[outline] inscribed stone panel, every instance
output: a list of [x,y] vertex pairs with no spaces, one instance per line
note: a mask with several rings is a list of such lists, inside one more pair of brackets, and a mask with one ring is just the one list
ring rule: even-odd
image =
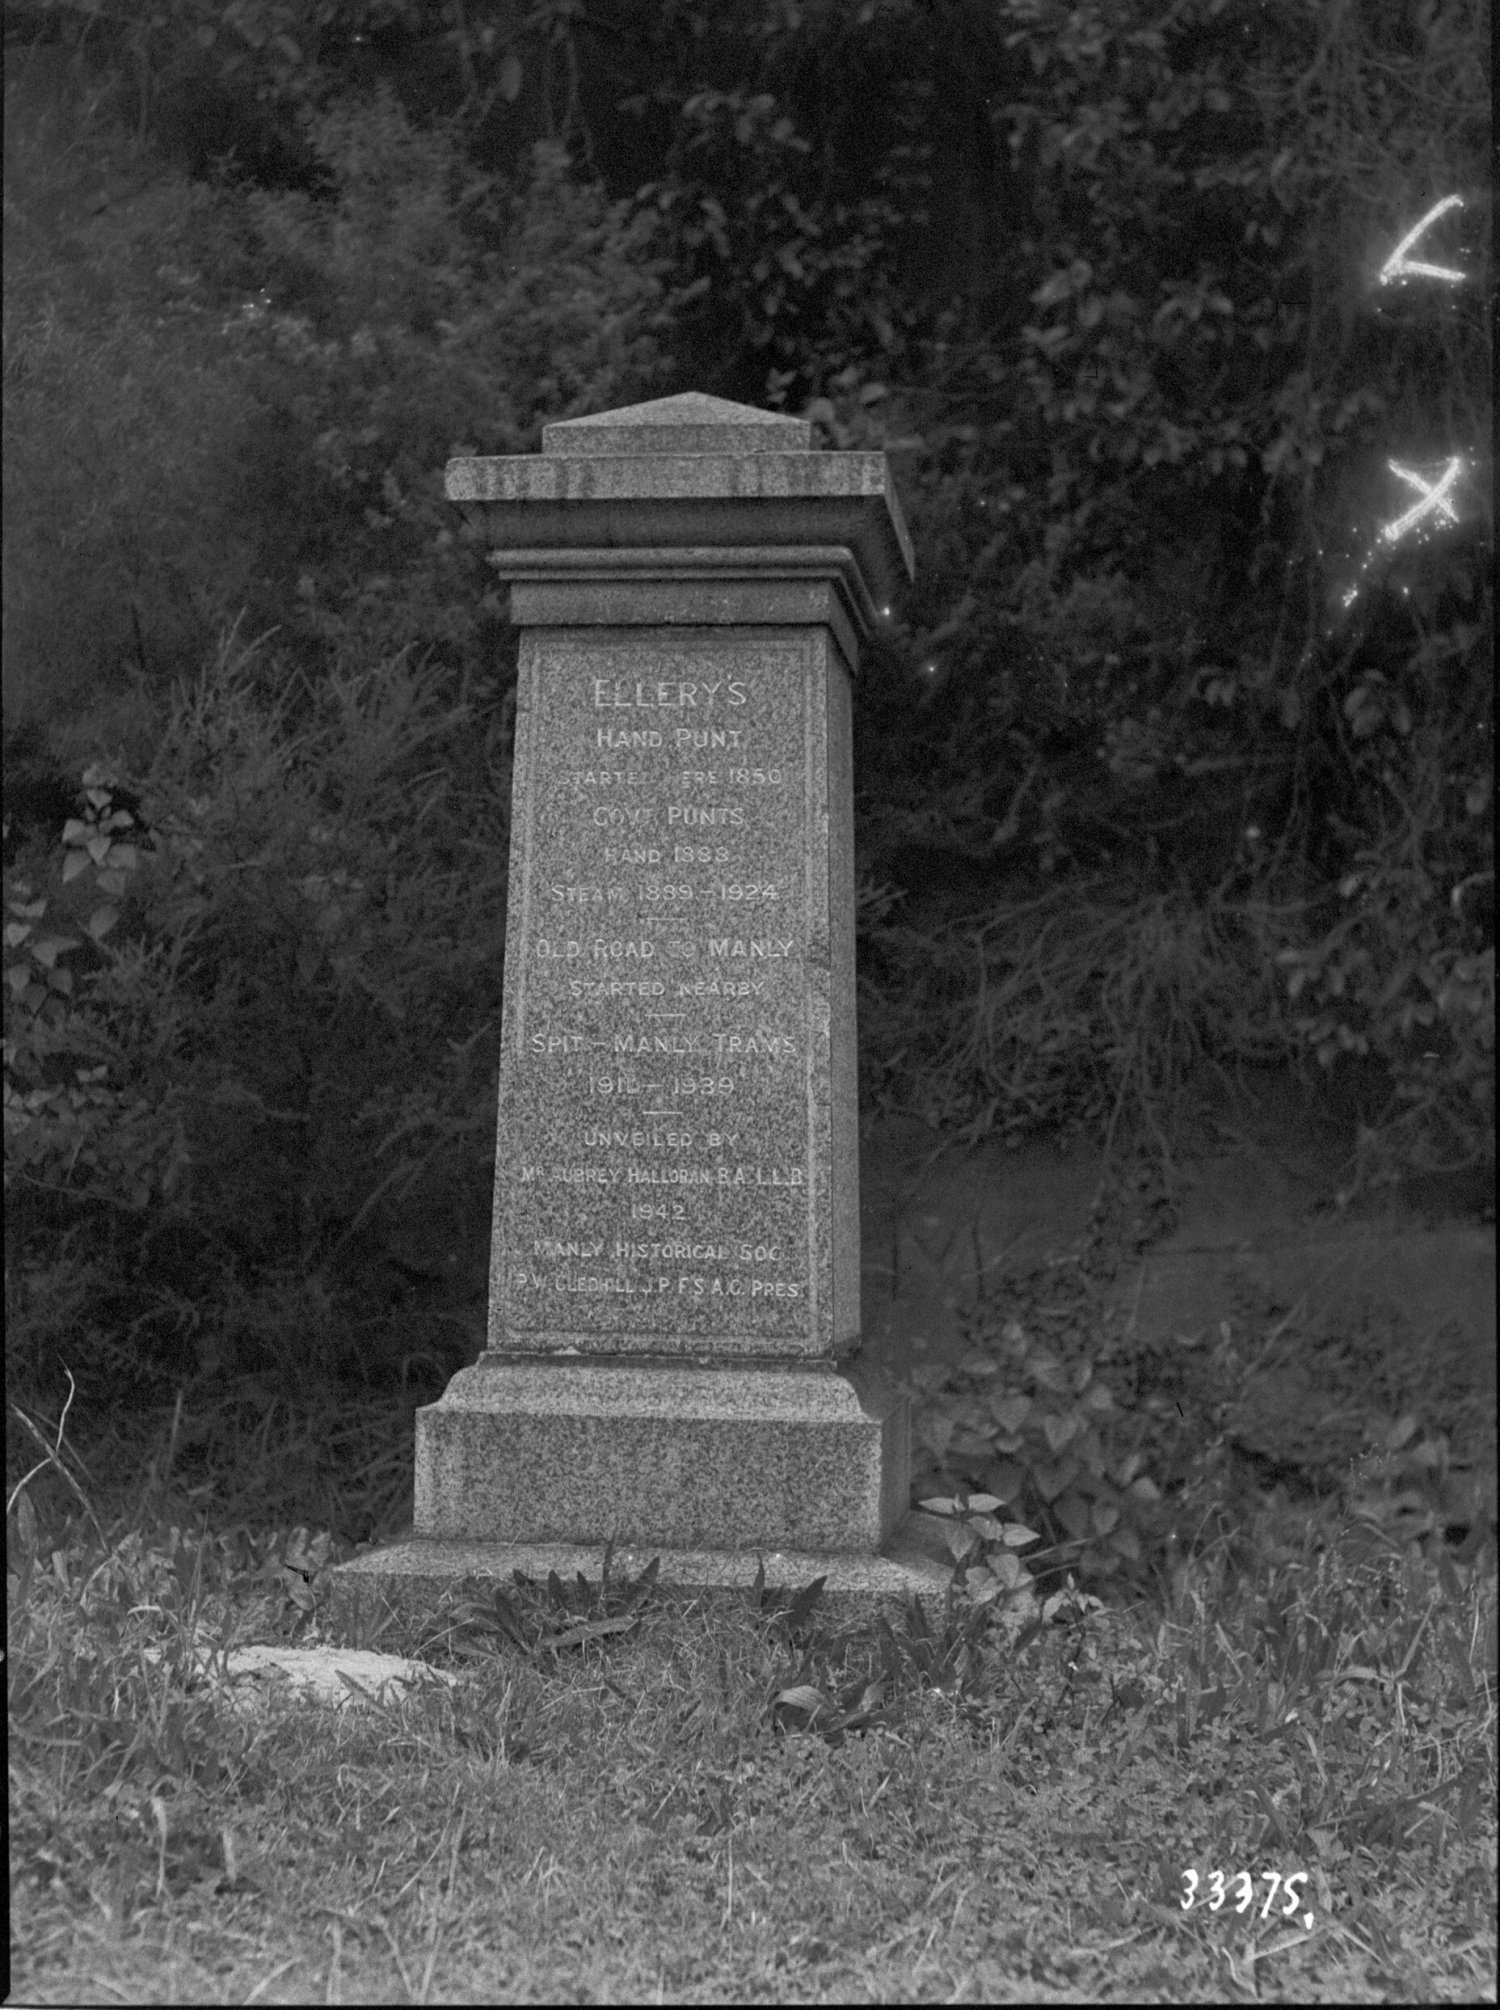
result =
[[828,677],[843,678],[824,631],[660,630],[550,631],[523,639],[519,680],[490,1347],[508,1351],[804,1357],[828,1350],[828,1233],[813,1233],[818,1171],[826,1204],[829,1101]]

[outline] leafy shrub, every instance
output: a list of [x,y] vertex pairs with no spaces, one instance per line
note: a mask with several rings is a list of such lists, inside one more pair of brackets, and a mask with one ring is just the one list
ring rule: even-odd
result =
[[[6,709],[43,711],[114,680],[123,660],[164,683],[189,668],[251,583],[251,559],[234,492],[234,442],[248,410],[245,378],[220,338],[211,295],[226,254],[221,208],[209,191],[165,172],[143,188],[126,140],[91,135],[79,159],[27,150],[8,189],[18,224],[5,233],[4,372],[4,504],[6,519]],[[91,171],[115,197],[86,213],[77,186]],[[58,257],[55,214],[63,207],[65,256]]]
[[[1493,1163],[1495,986],[1492,905],[1482,893],[1493,877],[1492,791],[1488,775],[1468,780],[1460,809],[1437,803],[1407,811],[1398,824],[1357,849],[1337,885],[1337,900],[1321,903],[1322,934],[1301,925],[1274,954],[1283,971],[1297,1031],[1325,1071],[1345,1056],[1375,1055],[1384,1063],[1391,1087],[1384,1107],[1361,1132],[1357,1178],[1396,1176],[1408,1167],[1452,1172]],[[1399,796],[1399,777],[1435,796],[1446,762],[1402,748],[1398,709],[1394,731],[1380,731],[1391,693],[1369,678],[1354,687],[1345,708],[1363,739],[1378,731],[1386,786]],[[1366,699],[1381,709],[1374,717],[1358,708]]]
[[[919,1370],[913,1379],[918,1439],[939,1472],[968,1475],[975,1489],[956,1494],[937,1511],[955,1515],[974,1514],[959,1541],[961,1563],[972,1556],[971,1594],[983,1600],[1024,1591],[1023,1578],[1038,1575],[1034,1565],[1024,1569],[1014,1552],[1041,1538],[1056,1561],[1045,1574],[1074,1571],[1084,1583],[1107,1582],[1139,1572],[1165,1526],[1160,1487],[1146,1474],[1141,1421],[1121,1412],[1109,1388],[1086,1358],[1070,1364],[1011,1319],[991,1344],[973,1351],[955,1371]],[[1014,1521],[994,1518],[1001,1507]]]
[[1471,1553],[1494,1548],[1496,1537],[1496,1479],[1494,1463],[1482,1453],[1476,1461],[1458,1458],[1444,1433],[1424,1430],[1417,1416],[1410,1413],[1394,1421],[1357,1464],[1351,1477],[1350,1510],[1400,1543],[1452,1539]]
[[[155,844],[139,854],[106,826],[80,818],[47,888],[8,885],[6,1089],[8,1185],[34,1204],[8,1244],[22,1271],[51,1259],[68,1227],[86,1216],[107,1227],[116,1304],[98,1326],[131,1329],[143,1369],[280,1367],[293,1378],[373,1355],[358,1323],[373,1316],[362,1239],[425,1182],[484,1185],[494,1119],[473,1082],[476,1036],[498,1019],[504,872],[503,786],[491,769],[494,735],[475,736],[469,709],[420,684],[405,657],[363,676],[335,675],[295,736],[277,706],[268,715],[252,691],[256,652],[226,645],[214,669],[176,698],[151,774],[140,779]],[[396,872],[404,833],[421,823],[422,867]],[[282,1304],[270,1323],[252,1308],[263,1293]],[[68,960],[87,948],[91,962],[75,983]]]
[[[995,111],[1019,192],[1013,298],[943,308],[921,366],[887,389],[851,374],[806,408],[838,445],[895,448],[923,575],[870,656],[857,722],[875,879],[901,843],[939,840],[992,875],[992,917],[1007,926],[1050,875],[1102,872],[1213,904],[1292,987],[1274,1017],[1281,1050],[1333,1071],[1346,1056],[1371,1056],[1390,1085],[1357,1168],[1482,1164],[1493,1157],[1491,683],[1485,660],[1492,622],[1487,516],[1475,482],[1463,491],[1463,522],[1411,552],[1382,540],[1369,503],[1379,456],[1426,463],[1439,447],[1469,458],[1487,423],[1488,391],[1477,305],[1486,294],[1483,64],[1461,58],[1476,17],[1455,15],[1418,44],[1393,43],[1385,20],[1351,13],[1323,40],[1289,17],[1264,17],[1248,43],[1226,37],[1227,16],[1194,8],[1164,25],[1134,9],[1040,5],[1019,10],[1007,46],[1026,52],[1032,72]],[[1465,285],[1406,300],[1334,285],[1307,296],[1303,273],[1357,270],[1349,251],[1412,210],[1434,171],[1370,73],[1445,105],[1441,178],[1467,201],[1444,226],[1461,232]],[[1349,515],[1363,515],[1384,586],[1368,622],[1327,617],[1344,572]],[[1373,196],[1350,162],[1351,135],[1380,97],[1382,185]],[[1313,113],[1288,76],[1324,76],[1336,45],[1338,78]],[[1024,1128],[1037,1091],[1021,1059],[1013,1107],[1003,1117]],[[1319,899],[1334,881],[1362,895],[1357,915]]]
[[942,920],[919,907],[914,914],[871,875],[862,885],[859,911],[861,1020],[867,1093],[877,1102],[914,1104],[931,1120],[973,1141],[993,1133],[1017,1142],[1030,1133],[1088,1125],[1109,1144],[1131,1133],[1167,1148],[1180,1096],[1200,1063],[1295,1057],[1297,1040],[1264,943],[1270,919],[1258,909],[1223,898],[1195,901],[1186,887],[1149,893],[1113,892],[1103,877],[1065,878],[1028,896],[1019,890],[972,891],[967,917]]
[[668,82],[626,104],[639,110],[651,100],[671,106],[672,126],[665,174],[637,192],[642,214],[660,218],[676,253],[682,310],[694,302],[682,332],[715,380],[727,369],[761,375],[773,403],[820,392],[828,379],[846,370],[863,379],[898,347],[913,314],[899,303],[890,279],[889,246],[897,232],[923,220],[924,144],[915,138],[923,119],[923,86],[900,93],[893,120],[909,137],[889,147],[874,166],[865,193],[850,202],[830,197],[831,138],[821,117],[815,127],[822,145],[807,138],[788,102],[773,89],[689,87]]
[[[123,1204],[144,1208],[156,1184],[170,1191],[171,1174],[157,1167],[164,1145],[163,1104],[128,1100],[106,1078],[125,1059],[116,1029],[94,1007],[103,968],[105,940],[120,919],[119,901],[139,864],[136,816],[116,804],[103,769],[93,765],[83,774],[83,814],[63,827],[62,886],[86,876],[104,902],[91,903],[79,936],[45,931],[49,902],[22,879],[6,882],[5,1185],[52,1186],[82,1169],[85,1186]],[[143,972],[126,954],[116,964],[115,1005],[122,1004]],[[90,943],[97,953],[81,984],[66,959]],[[148,1057],[136,1050],[129,1063],[138,1080]]]
[[540,422],[645,397],[672,366],[663,348],[673,320],[652,224],[575,180],[563,149],[539,142],[518,190],[468,166],[453,122],[417,131],[389,92],[308,115],[307,138],[330,186],[327,197],[258,189],[245,195],[245,230],[267,293],[230,323],[226,335],[249,368],[257,405],[240,441],[241,501],[256,539],[262,582],[256,620],[281,621],[288,635],[366,660],[404,646],[433,647],[480,670],[475,637],[493,638],[500,602],[476,574],[473,550],[443,490],[443,465],[454,452],[516,453],[536,446]]
[[949,1520],[944,1534],[956,1562],[955,1585],[961,1584],[967,1602],[981,1611],[999,1601],[1007,1639],[1018,1652],[1044,1625],[1073,1618],[1081,1619],[1102,1606],[1097,1597],[1077,1591],[1070,1573],[1063,1587],[1038,1600],[1034,1590],[1037,1556],[1023,1561],[1018,1553],[1041,1538],[1023,1523],[1001,1521],[994,1512],[1004,1504],[994,1496],[961,1488],[955,1495],[927,1497],[918,1503],[923,1511]]
[[[514,187],[468,166],[456,121],[418,131],[389,93],[300,112],[321,191],[250,189],[224,175],[211,187],[135,160],[123,135],[88,141],[121,199],[80,222],[60,267],[46,233],[7,232],[5,322],[7,567],[7,697],[38,708],[50,689],[99,686],[127,659],[161,692],[211,649],[214,634],[247,606],[252,630],[277,626],[316,657],[342,647],[363,660],[405,645],[431,646],[486,673],[500,618],[443,487],[443,464],[454,450],[514,452],[535,445],[539,421],[646,395],[672,366],[664,350],[673,316],[654,224],[577,180],[561,147],[539,144]],[[78,171],[39,147],[28,161],[23,208],[45,216]]]
[[169,1205],[186,1163],[182,1084],[174,1063],[181,1040],[182,1012],[170,993],[166,960],[138,939],[111,944],[141,865],[138,818],[122,806],[105,770],[94,764],[84,772],[79,816],[63,826],[61,864],[51,863],[48,891],[35,894],[28,879],[6,876],[4,1094],[8,1313],[15,1313],[7,1376],[33,1388],[50,1379],[51,1351],[61,1346],[93,1395],[99,1381],[136,1377],[142,1364],[113,1334],[104,1305],[118,1280],[96,1247],[85,1256],[74,1244],[82,1209],[141,1221],[155,1200]]
[[[449,1219],[487,1184],[492,1128],[477,1070],[498,1018],[509,720],[502,704],[476,736],[468,694],[501,625],[442,489],[442,461],[455,446],[530,446],[540,418],[633,396],[667,366],[659,345],[670,319],[650,253],[652,230],[573,181],[561,149],[537,149],[520,191],[470,171],[451,125],[419,134],[389,96],[308,113],[321,195],[152,185],[147,211],[182,215],[171,272],[155,270],[143,232],[86,232],[79,284],[56,294],[44,263],[22,260],[31,320],[7,291],[8,410],[25,451],[6,456],[8,484],[64,466],[55,446],[92,406],[57,359],[80,361],[111,291],[127,332],[167,284],[159,372],[195,368],[217,402],[194,413],[191,468],[171,443],[124,434],[79,443],[93,483],[118,449],[129,469],[162,469],[182,525],[127,483],[109,512],[31,496],[19,518],[87,521],[103,542],[145,534],[184,560],[204,619],[220,604],[207,589],[243,587],[305,665],[310,650],[341,665],[315,693],[294,686],[294,661],[226,641],[212,670],[155,705],[164,667],[143,602],[127,609],[143,647],[136,712],[166,730],[138,759],[157,842],[137,859],[101,802],[32,878],[6,884],[7,1297],[43,1354],[62,1344],[90,1383],[128,1381],[127,1362],[168,1374],[253,1367],[292,1351],[287,1369],[379,1358],[355,1335],[389,1313],[369,1247],[393,1221],[420,1222],[419,1185]],[[402,1360],[431,1374],[462,1342],[411,1318]],[[60,1288],[62,1254],[86,1222],[93,1248],[84,1298]],[[212,482],[231,483],[238,570],[224,561]],[[456,1035],[435,1075],[413,1055],[443,1027]],[[39,631],[26,637],[28,664],[47,685],[53,644]],[[76,604],[65,574],[46,574],[48,606]],[[252,273],[262,289],[225,320],[223,305]],[[401,847],[420,821],[422,867],[407,872]],[[372,1132],[361,1150],[335,1139],[348,1123]],[[150,392],[153,426],[183,406]],[[121,349],[116,377],[140,378]]]

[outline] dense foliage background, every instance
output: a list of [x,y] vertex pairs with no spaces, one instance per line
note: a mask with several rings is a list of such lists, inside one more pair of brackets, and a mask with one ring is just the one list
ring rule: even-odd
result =
[[[890,450],[918,550],[918,585],[870,645],[856,705],[863,1093],[976,1135],[1076,1125],[1169,1148],[1174,1100],[1201,1063],[1290,1062],[1350,1098],[1362,1125],[1351,1180],[1494,1165],[1489,38],[1481,0],[1053,5],[1053,0],[175,0],[112,12],[91,0],[12,0],[5,8],[6,1288],[12,1386],[158,1399],[189,1377],[350,1378],[432,1394],[481,1332],[502,970],[514,661],[501,602],[440,484],[449,453],[529,451],[545,420],[693,387],[812,415],[828,444]],[[1379,281],[1395,242],[1448,194],[1460,197],[1413,254],[1463,277]],[[1453,513],[1384,540],[1391,523],[1456,456]]]

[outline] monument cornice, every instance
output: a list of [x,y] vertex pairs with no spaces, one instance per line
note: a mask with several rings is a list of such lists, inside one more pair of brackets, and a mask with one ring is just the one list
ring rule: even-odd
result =
[[874,604],[885,605],[915,576],[914,549],[884,453],[811,449],[811,424],[700,394],[684,395],[545,426],[540,455],[453,457],[445,470],[445,493],[481,533],[503,548],[647,548],[724,546],[792,548],[840,545],[855,553]]
[[865,567],[847,545],[806,546],[686,546],[547,548],[507,547],[489,553],[488,562],[510,588],[510,619],[516,627],[693,625],[792,626],[820,623],[833,629],[852,675],[859,638],[868,633],[877,616]]

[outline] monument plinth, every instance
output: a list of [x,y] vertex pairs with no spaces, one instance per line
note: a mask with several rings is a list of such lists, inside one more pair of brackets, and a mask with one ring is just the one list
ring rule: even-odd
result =
[[861,1367],[851,708],[861,638],[913,571],[911,547],[883,454],[812,451],[810,424],[693,393],[544,427],[541,455],[450,461],[446,492],[490,538],[520,642],[487,1349],[417,1416],[414,1535],[341,1573],[339,1603],[376,1591],[403,1604],[464,1580],[596,1570],[607,1540],[626,1571],[659,1557],[661,1583],[708,1590],[823,1575],[832,1598],[942,1588],[948,1576],[910,1514],[907,1404]]

